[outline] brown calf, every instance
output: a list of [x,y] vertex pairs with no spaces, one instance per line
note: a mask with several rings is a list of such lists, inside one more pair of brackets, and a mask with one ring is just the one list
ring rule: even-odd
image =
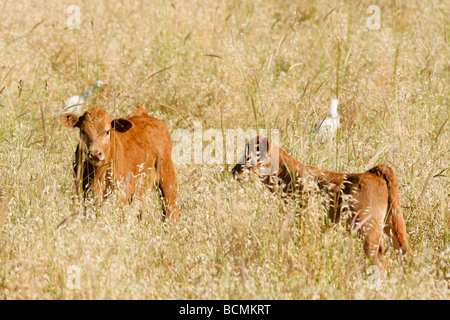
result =
[[[364,238],[364,250],[373,265],[377,265],[384,269],[385,263],[382,236],[383,231],[393,240],[394,248],[401,253],[407,254],[412,257],[413,253],[408,244],[406,229],[401,211],[397,179],[392,169],[386,165],[379,165],[363,173],[341,173],[302,164],[291,156],[287,152],[270,142],[268,138],[263,138],[258,136],[247,143],[243,157],[231,172],[238,181],[244,181],[252,171],[258,174],[262,182],[273,191],[281,189],[284,194],[294,195],[303,191],[308,195],[304,184],[313,185],[326,194],[329,207],[328,216],[334,222],[338,222],[341,218],[345,218],[351,230],[357,230]],[[259,173],[265,171],[264,176]],[[276,163],[276,167],[274,171],[274,163]]]
[[73,113],[67,113],[60,116],[61,122],[68,128],[80,128],[80,141],[75,151],[74,174],[75,181],[78,193],[80,181],[84,199],[89,193],[93,193],[97,204],[106,196],[107,190],[121,184],[123,185],[121,198],[124,202],[131,201],[135,194],[141,194],[147,189],[155,185],[159,187],[163,198],[163,214],[173,221],[179,220],[179,211],[176,203],[177,191],[177,179],[171,156],[172,149],[170,133],[162,121],[149,116],[147,112],[142,106],[138,106],[134,112],[127,118],[112,119],[106,111],[96,107],[87,111],[80,117]]

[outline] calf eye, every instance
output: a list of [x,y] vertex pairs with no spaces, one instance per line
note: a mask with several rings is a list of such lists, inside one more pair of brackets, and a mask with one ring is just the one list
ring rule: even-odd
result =
[[81,134],[84,135],[85,134],[85,130],[83,129],[81,129]]

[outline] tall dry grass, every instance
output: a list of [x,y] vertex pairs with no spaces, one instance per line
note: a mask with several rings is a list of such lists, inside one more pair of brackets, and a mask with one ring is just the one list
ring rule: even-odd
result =
[[[449,125],[450,22],[448,1],[377,1],[381,15],[381,29],[369,30],[366,25],[370,1],[144,1],[4,1],[0,5],[0,185],[5,191],[5,209],[0,211],[0,297],[6,299],[427,299],[449,299],[450,270],[449,218],[450,210],[450,142]],[[303,209],[285,204],[257,183],[238,184],[226,173],[227,165],[177,165],[181,221],[175,228],[164,228],[159,218],[160,204],[153,192],[124,208],[117,205],[114,195],[98,209],[88,205],[87,216],[78,215],[56,230],[59,221],[81,207],[74,197],[71,164],[78,133],[65,130],[55,115],[65,98],[81,93],[98,78],[110,85],[91,97],[86,108],[98,104],[116,116],[126,115],[138,104],[143,104],[152,115],[164,121],[171,132],[181,128],[192,130],[194,121],[201,121],[203,129],[256,128],[279,129],[281,146],[303,162],[332,170],[359,172],[383,162],[393,167],[399,180],[402,206],[411,245],[416,254],[414,266],[404,267],[392,256],[380,286],[375,288],[359,240],[327,222],[318,201]],[[327,145],[316,144],[312,132],[315,124],[326,112],[330,98],[338,93],[340,101],[341,127],[337,141]],[[68,6],[74,4],[81,8],[81,29],[66,29]],[[146,213],[140,222],[136,217],[144,205]],[[145,80],[154,72],[170,66],[167,70]]]

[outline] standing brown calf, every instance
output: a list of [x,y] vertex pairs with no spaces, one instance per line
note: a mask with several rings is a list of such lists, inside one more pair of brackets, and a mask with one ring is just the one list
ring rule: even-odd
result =
[[[291,156],[287,152],[270,142],[268,138],[263,138],[258,136],[246,144],[244,155],[231,172],[236,179],[240,181],[245,180],[252,171],[258,174],[261,180],[273,191],[279,187],[286,194],[294,195],[299,192],[305,191],[305,185],[315,185],[318,189],[326,194],[329,206],[328,216],[334,223],[345,217],[350,228],[362,234],[364,241],[364,250],[373,265],[377,265],[384,269],[385,263],[382,236],[383,231],[393,240],[394,248],[403,254],[407,254],[412,258],[412,250],[409,248],[405,224],[401,212],[398,185],[396,177],[392,169],[386,165],[379,165],[363,173],[341,173],[302,164]],[[265,174],[261,175],[262,170]]]
[[80,128],[80,141],[75,151],[74,174],[75,181],[78,193],[80,181],[84,199],[92,191],[97,205],[106,195],[107,190],[121,184],[123,186],[121,197],[123,202],[131,201],[135,194],[141,194],[147,189],[156,185],[160,189],[163,199],[163,214],[175,222],[179,219],[179,211],[176,203],[177,191],[177,179],[171,156],[172,149],[170,133],[162,121],[149,116],[147,112],[142,106],[138,106],[134,112],[127,118],[112,119],[107,112],[97,107],[89,110],[79,117],[73,113],[67,113],[60,116],[61,122],[68,128]]

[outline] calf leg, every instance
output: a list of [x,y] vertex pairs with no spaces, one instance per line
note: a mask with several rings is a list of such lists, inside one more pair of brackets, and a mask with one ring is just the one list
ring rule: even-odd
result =
[[382,228],[378,224],[374,223],[363,230],[364,238],[364,250],[370,261],[372,265],[378,266],[381,270],[385,270],[387,262],[384,256],[384,247],[382,241]]
[[171,161],[168,163],[166,162],[162,167],[160,171],[159,184],[159,188],[161,192],[163,200],[163,215],[171,220],[171,221],[176,222],[179,220],[179,211],[178,207],[176,203],[178,185],[175,170],[172,162]]

